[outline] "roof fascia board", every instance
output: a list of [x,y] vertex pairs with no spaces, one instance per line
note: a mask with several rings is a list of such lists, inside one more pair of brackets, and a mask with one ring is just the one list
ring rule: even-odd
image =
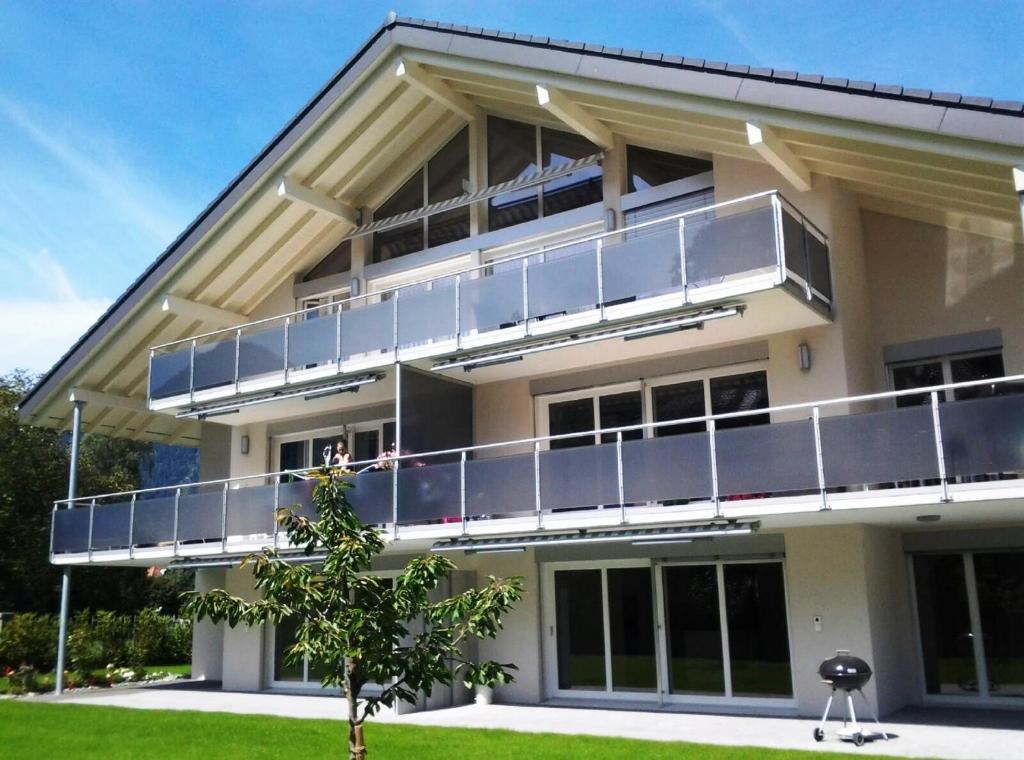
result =
[[[778,127],[796,129],[931,153],[945,154],[999,164],[1018,164],[1024,161],[1024,126],[1019,144],[1004,145],[937,132],[947,108],[933,105],[899,102],[849,94],[805,89],[779,83],[758,83],[773,87],[775,94],[786,88],[798,91],[802,99],[799,113],[795,105],[786,110],[777,106],[740,100],[739,80],[724,75],[702,74],[704,94],[694,94],[692,87],[682,87],[677,83],[693,80],[681,74],[697,74],[658,67],[616,60],[613,73],[601,68],[600,79],[586,66],[574,74],[545,73],[545,79],[552,85],[579,93],[622,99],[672,109],[683,109],[702,114],[740,121],[761,121]],[[537,71],[528,67],[531,58],[523,54],[517,64],[498,64],[437,53],[432,51],[405,49],[402,56],[424,65],[457,68],[476,74],[509,78],[531,87],[537,80]],[[880,104],[889,115],[903,107],[929,110],[932,115],[928,121],[910,120],[905,113],[897,119],[875,123],[862,120],[866,107]],[[824,109],[819,95],[842,98],[842,113],[834,107],[832,113],[812,113],[818,109]],[[505,43],[479,40],[480,44],[494,47]],[[712,94],[713,79],[719,83],[718,94]],[[994,118],[1016,119],[1010,116],[990,115]]]
[[387,57],[392,47],[392,29],[382,25],[367,41],[338,71],[332,78],[189,225],[55,364],[19,402],[19,419],[28,421],[67,379],[77,366],[102,345],[116,327],[160,286],[167,275],[172,272],[205,236],[252,190],[273,173],[277,163],[303,138],[308,130],[347,93],[354,84]]

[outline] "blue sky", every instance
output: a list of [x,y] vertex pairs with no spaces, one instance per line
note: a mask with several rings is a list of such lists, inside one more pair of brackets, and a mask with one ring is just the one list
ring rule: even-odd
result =
[[43,372],[309,98],[395,8],[399,14],[749,64],[1010,99],[1024,99],[1018,44],[1024,31],[1024,0],[997,2],[762,1],[744,2],[641,0],[615,4],[521,0],[517,2],[314,2],[305,0],[80,2],[0,0],[0,374],[17,366]]

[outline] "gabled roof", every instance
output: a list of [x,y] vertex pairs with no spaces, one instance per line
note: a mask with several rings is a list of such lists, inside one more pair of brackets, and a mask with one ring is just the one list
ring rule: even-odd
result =
[[[477,88],[481,102],[497,97],[522,98],[527,78],[559,77],[576,84],[600,108],[611,108],[606,95],[596,91],[605,83],[617,86],[617,92],[655,93],[662,101],[649,101],[634,110],[652,119],[676,102],[700,112],[711,132],[726,134],[746,118],[766,115],[786,130],[827,133],[837,124],[844,154],[873,141],[902,140],[899,148],[938,154],[956,176],[969,175],[987,199],[1002,198],[1002,179],[994,179],[1007,166],[1024,162],[1024,103],[970,97],[687,58],[391,16],[320,90],[139,277],[21,400],[22,417],[40,425],[63,426],[70,416],[65,394],[87,361],[134,314],[166,289],[170,280],[197,249],[233,220],[232,214],[276,177],[282,165],[307,148],[326,119],[336,118],[338,102],[344,102],[397,49],[416,52],[444,79],[448,67],[500,67],[512,77],[500,97],[479,72],[466,74],[464,85],[470,95]],[[169,337],[169,317],[134,337],[130,348],[141,355],[119,359],[122,369],[135,360],[133,372],[100,373],[105,386],[128,393],[138,392],[139,361],[145,362],[145,348]],[[179,427],[136,431],[161,440],[195,441],[199,433],[195,422]],[[1014,198],[1006,168],[1006,203],[998,204],[1000,219],[1016,219],[1008,205]],[[153,418],[104,425],[108,433],[131,424],[145,428]],[[860,192],[877,168],[868,168],[855,191]],[[984,204],[964,202],[960,211],[985,210]],[[177,322],[173,330],[179,334],[187,325]],[[884,152],[872,158],[884,162]]]

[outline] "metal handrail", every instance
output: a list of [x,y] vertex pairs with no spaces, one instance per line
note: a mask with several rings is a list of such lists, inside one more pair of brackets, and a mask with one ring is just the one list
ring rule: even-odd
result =
[[776,189],[772,189],[678,213],[617,229],[575,238],[548,246],[540,246],[524,252],[438,276],[433,276],[372,292],[346,298],[327,304],[305,308],[256,320],[232,327],[223,328],[152,346],[149,350],[154,352],[228,333],[234,333],[260,325],[276,322],[327,308],[340,310],[347,304],[373,297],[383,298],[388,295],[434,282],[466,275],[491,267],[498,263],[506,263],[529,258],[541,254],[671,222],[768,197],[777,196],[806,223],[811,225],[827,244],[828,237]]
[[[569,433],[534,437],[465,447],[397,455],[348,463],[345,467],[357,474],[358,467],[365,469],[383,462],[398,462],[416,460],[503,448],[535,446],[546,442],[607,434],[617,434],[630,431],[662,428],[691,423],[709,422],[801,410],[813,410],[834,405],[859,403],[934,393],[957,389],[1024,382],[1024,373],[1005,377],[942,384],[910,389],[889,391],[767,407],[757,409],[690,417]],[[123,497],[165,491],[171,492],[181,488],[194,488],[285,476],[304,476],[320,471],[320,466],[315,467],[232,477],[194,483],[150,488],[56,500],[53,505],[73,504],[115,497]]]

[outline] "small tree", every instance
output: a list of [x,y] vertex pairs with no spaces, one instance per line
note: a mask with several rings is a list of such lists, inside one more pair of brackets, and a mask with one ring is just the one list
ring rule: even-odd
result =
[[[359,521],[344,493],[350,486],[341,470],[324,468],[319,474],[312,498],[320,519],[314,522],[290,509],[280,509],[276,520],[287,532],[290,545],[303,548],[306,555],[325,554],[316,564],[293,564],[283,560],[272,548],[246,558],[242,565],[252,565],[256,588],[263,591],[263,600],[247,601],[218,588],[206,593],[188,592],[184,613],[231,625],[276,624],[289,617],[297,622],[296,642],[284,652],[287,664],[300,664],[305,656],[323,672],[322,685],[340,687],[348,703],[349,759],[362,760],[366,755],[362,723],[384,706],[393,706],[397,700],[414,703],[419,693],[429,696],[435,683],[449,685],[459,676],[467,686],[512,682],[515,664],[490,661],[476,663],[465,658],[464,645],[474,639],[493,639],[502,627],[501,619],[522,596],[522,578],[488,578],[485,586],[435,601],[431,595],[456,566],[448,557],[434,554],[413,559],[391,583],[369,572],[373,561],[386,547],[378,530]],[[366,683],[378,683],[382,689],[377,694],[361,697]],[[423,632],[411,633],[412,624],[422,621]]]

